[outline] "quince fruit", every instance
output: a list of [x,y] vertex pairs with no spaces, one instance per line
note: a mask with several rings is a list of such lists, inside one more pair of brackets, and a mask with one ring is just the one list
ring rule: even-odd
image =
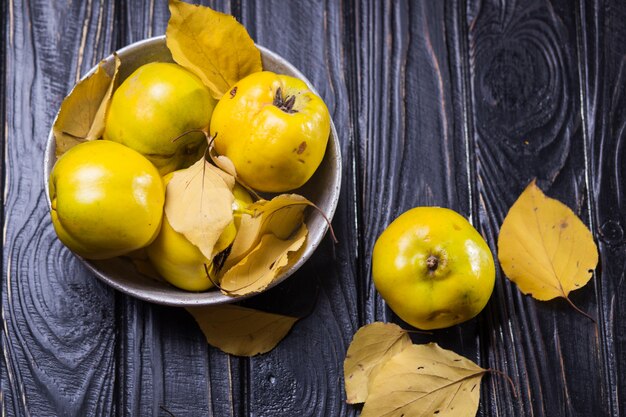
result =
[[138,151],[151,161],[163,175],[178,169],[186,168],[202,157],[207,145],[206,136],[202,131],[208,131],[215,102],[208,89],[198,77],[177,64],[169,63],[156,62],[142,65],[126,79],[117,89],[113,95],[106,117],[104,139],[118,142]]
[[304,82],[296,78],[265,71],[251,74],[238,82],[221,98],[214,110],[211,122],[211,132],[217,152],[228,157],[233,163],[240,179],[255,190],[266,192],[283,192],[299,188],[311,178],[323,159],[330,133],[330,117],[328,109],[322,99],[310,90]]
[[435,207],[416,207],[402,214],[386,228],[375,243],[372,258],[372,273],[375,286],[389,306],[401,319],[413,326],[425,330],[444,328],[472,319],[485,307],[492,293],[495,280],[495,269],[493,257],[487,243],[465,218],[450,209]]
[[156,168],[138,152],[114,142],[103,140],[96,140],[75,145],[59,158],[52,170],[49,183],[52,222],[59,239],[76,254],[88,259],[105,259],[125,254],[150,244],[159,231],[163,211],[165,192],[162,180]]

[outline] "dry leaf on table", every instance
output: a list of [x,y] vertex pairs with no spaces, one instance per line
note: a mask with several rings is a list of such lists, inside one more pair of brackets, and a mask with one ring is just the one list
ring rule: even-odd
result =
[[521,291],[539,300],[549,300],[559,296],[568,300],[568,294],[573,290],[583,287],[590,279],[598,261],[598,250],[591,233],[578,217],[567,206],[556,200],[545,196],[533,180],[510,209],[502,225],[498,240],[498,258],[507,277],[517,284]]
[[56,146],[56,157],[60,156],[72,147],[82,142],[95,140],[102,136],[104,130],[106,114],[109,105],[120,64],[120,58],[115,54],[115,62],[114,73],[111,77],[104,68],[104,64],[100,63],[96,71],[84,80],[79,81],[62,103],[57,117],[53,126],[53,130]]
[[287,239],[283,240],[270,233],[263,235],[258,245],[238,263],[224,273],[220,281],[220,288],[226,294],[234,296],[257,293],[267,288],[275,279],[284,267],[288,266],[291,253],[296,253],[303,245],[307,236],[307,228],[303,223],[297,232]]
[[351,404],[362,403],[367,399],[369,378],[371,373],[392,357],[412,344],[406,331],[394,324],[376,322],[360,328],[354,336],[348,350],[344,364],[344,375],[347,403]]
[[252,356],[270,351],[283,339],[298,319],[293,317],[285,316],[232,305],[219,305],[204,307],[191,307],[187,309],[197,321],[205,336],[208,343],[227,353],[239,356]]
[[440,416],[455,417],[472,417],[476,415],[480,396],[480,380],[487,371],[465,358],[451,351],[443,349],[436,344],[431,343],[426,345],[411,345],[381,365],[370,377],[369,394],[360,417]]
[[199,248],[206,258],[212,259],[214,255],[213,249],[223,231],[233,220],[232,205],[234,201],[232,190],[235,182],[233,178],[203,159],[188,168],[174,173],[166,188],[166,198],[164,210],[167,219],[174,230],[182,234],[192,243]]
[[221,13],[204,6],[191,5],[177,0],[170,0],[169,5],[171,15],[166,32],[166,43],[175,61],[198,76],[211,91],[214,98],[219,99],[238,81],[248,75],[262,70],[262,64],[260,52],[249,35],[244,26],[237,22],[233,16]]

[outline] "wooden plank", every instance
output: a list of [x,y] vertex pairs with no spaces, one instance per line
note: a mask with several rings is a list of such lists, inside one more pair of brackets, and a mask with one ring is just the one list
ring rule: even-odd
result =
[[345,170],[342,175],[342,196],[332,224],[340,242],[334,249],[328,236],[305,266],[269,295],[258,303],[268,308],[274,305],[295,315],[310,314],[299,322],[278,347],[268,354],[249,360],[249,385],[246,393],[249,406],[244,415],[270,416],[274,415],[333,416],[355,415],[356,411],[345,403],[342,380],[344,355],[348,344],[359,325],[356,286],[360,285],[355,257],[356,237],[354,199],[356,195],[353,166],[356,143],[354,139],[351,121],[355,111],[349,86],[354,68],[353,53],[349,38],[352,22],[346,16],[353,16],[353,2],[292,2],[285,0],[243,2],[241,6],[242,21],[255,41],[283,56],[303,72],[311,81],[328,105],[339,134]]
[[626,304],[621,301],[625,295],[622,283],[626,269],[626,254],[624,250],[624,226],[626,222],[624,190],[624,180],[626,176],[626,161],[623,148],[626,119],[626,47],[624,43],[626,32],[623,22],[626,17],[626,4],[618,1],[592,1],[578,3],[577,12],[578,46],[580,55],[586,58],[579,65],[579,76],[581,80],[581,96],[585,98],[583,102],[583,128],[586,135],[588,156],[586,163],[589,171],[588,181],[593,191],[589,195],[595,214],[592,219],[595,233],[599,240],[601,273],[596,279],[595,296],[599,299],[598,317],[600,340],[593,348],[598,350],[602,359],[601,399],[606,415],[621,415],[626,407],[625,397],[626,377],[624,370],[626,354],[626,333],[620,324],[620,319],[626,316]]
[[[0,45],[0,74],[6,74],[9,65],[7,56],[8,52],[8,43],[10,30],[9,21],[8,4],[5,2],[0,2],[0,25],[3,29],[2,36],[3,41]],[[3,75],[0,79],[0,125],[2,128],[0,131],[0,138],[3,144],[6,143],[7,127],[6,111],[5,111],[7,103],[6,96],[6,91],[7,77]],[[0,154],[0,184],[4,184],[4,160],[5,148],[3,145]],[[0,198],[3,203],[0,212],[0,219],[4,225],[4,192]],[[5,264],[2,259],[2,264]]]
[[3,5],[5,18],[3,45],[6,69],[2,74],[6,114],[4,136],[6,181],[3,195],[6,209],[3,220],[2,339],[3,359],[0,370],[2,390],[2,415],[19,416],[68,415],[110,415],[113,407],[113,382],[115,331],[113,291],[88,274],[75,257],[56,239],[49,217],[43,186],[43,149],[53,119],[62,99],[74,84],[78,76],[97,63],[103,51],[109,51],[115,38],[104,34],[113,33],[114,11],[113,2],[103,3],[89,1],[74,5],[57,2],[37,2],[13,0]]
[[[508,209],[531,179],[537,178],[539,186],[550,195],[566,203],[588,224],[590,217],[585,165],[585,142],[581,128],[581,109],[577,62],[583,58],[577,54],[576,15],[569,2],[539,0],[530,2],[470,2],[467,9],[468,55],[471,73],[474,148],[472,152],[476,165],[477,202],[479,206],[480,228],[493,246],[501,223]],[[486,311],[488,331],[482,342],[487,352],[486,366],[504,371],[513,378],[520,395],[515,399],[505,383],[497,378],[488,378],[481,403],[484,415],[541,416],[607,415],[605,406],[601,403],[603,362],[598,347],[602,342],[592,322],[575,312],[563,301],[539,302],[523,295],[499,273],[494,295]],[[570,295],[574,303],[595,316],[602,301],[595,296],[594,283]]]
[[[206,340],[191,316],[182,309],[153,305],[119,294],[116,298],[117,327],[122,336],[117,352],[118,362],[116,391],[118,404],[118,414],[127,416],[150,415],[165,415],[169,412],[177,416],[233,416],[242,415],[238,405],[245,402],[240,393],[242,389],[240,378],[243,360],[231,357],[207,345]],[[119,24],[122,29],[118,48],[149,37],[163,35],[170,15],[166,1],[122,1]],[[218,1],[204,4],[225,12],[230,12],[230,2]]]
[[[459,17],[455,8],[440,2],[373,2],[362,4],[358,11],[356,21],[357,68],[359,117],[357,123],[359,182],[361,193],[358,198],[362,208],[360,223],[360,261],[362,265],[359,278],[368,285],[360,296],[366,312],[365,321],[382,320],[401,321],[385,308],[371,281],[370,258],[375,241],[387,225],[403,212],[417,206],[441,206],[451,208],[470,218],[475,218],[470,199],[471,192],[469,180],[470,168],[466,154],[468,146],[467,128],[464,116],[463,94],[468,94],[460,59],[448,52],[462,45],[462,40],[452,30]],[[412,336],[417,343],[436,342],[480,362],[480,345],[481,317],[453,328]]]
[[[348,101],[354,136],[347,151],[346,165],[351,171],[347,188],[355,200],[351,220],[357,224],[352,232],[359,240],[350,242],[357,263],[354,278],[343,284],[355,294],[357,326],[375,320],[391,318],[371,284],[369,266],[369,259],[374,240],[390,220],[405,210],[416,205],[446,205],[470,215],[469,190],[467,186],[466,143],[463,119],[454,112],[459,104],[452,101],[452,94],[460,87],[462,75],[452,77],[446,43],[445,11],[442,3],[396,2],[392,4],[379,2],[358,2],[344,5],[343,51],[326,52],[335,21],[333,10],[325,11],[323,26],[315,22],[320,11],[308,10],[309,18],[313,23],[291,35],[315,40],[316,47],[321,49],[331,76],[335,73],[333,59],[338,56],[348,84],[345,93],[335,90],[329,101],[335,107],[341,102],[335,96]],[[326,393],[318,393],[321,377],[313,364],[322,362],[332,372],[341,375],[341,364],[345,351],[335,348],[338,359],[317,361],[318,350],[324,352],[326,348],[311,349],[311,344],[323,344],[313,331],[307,328],[309,341],[299,342],[289,338],[280,346],[289,346],[289,351],[304,351],[308,355],[285,365],[285,354],[278,348],[271,362],[252,360],[251,391],[256,393],[251,406],[268,414],[318,413],[322,415],[337,415],[343,410],[348,413],[357,412],[355,407],[339,409],[328,405],[328,396],[343,396],[343,382],[325,387]],[[279,26],[252,29],[262,45],[265,39],[276,44],[277,51],[293,61],[305,63],[303,69],[321,88],[324,97],[326,69],[317,67],[319,61],[300,50],[302,40],[290,49],[290,42],[280,41],[279,31],[282,25],[291,26],[300,10],[292,9]],[[437,332],[433,337],[416,336],[416,340],[434,340],[474,358],[479,357],[477,320],[448,331]],[[265,9],[268,16],[244,6],[243,15],[253,24],[274,18],[271,11],[281,9],[273,5]],[[307,381],[313,392],[301,406],[296,400],[304,395],[297,378]],[[332,307],[318,306],[313,317]],[[336,327],[337,318],[322,316]],[[262,363],[261,372],[254,373],[255,363]],[[325,342],[338,346],[340,338]],[[288,380],[276,376],[288,372]],[[339,253],[351,249],[339,247]],[[271,399],[280,395],[280,402]]]

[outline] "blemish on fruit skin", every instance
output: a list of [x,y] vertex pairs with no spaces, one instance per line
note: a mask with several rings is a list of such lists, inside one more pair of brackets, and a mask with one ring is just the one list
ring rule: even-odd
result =
[[306,150],[307,145],[305,141],[303,141],[299,146],[296,153],[300,155],[301,154]]
[[237,86],[235,86],[230,92],[230,97],[231,99],[234,98],[237,92]]

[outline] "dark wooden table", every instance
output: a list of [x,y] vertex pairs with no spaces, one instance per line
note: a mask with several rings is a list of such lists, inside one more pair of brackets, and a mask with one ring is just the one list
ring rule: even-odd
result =
[[414,335],[415,342],[435,341],[487,367],[506,371],[519,389],[516,399],[504,379],[486,375],[482,387],[479,416],[626,416],[626,303],[624,226],[626,219],[626,64],[626,3],[622,0],[358,1],[209,1],[210,6],[236,15],[257,42],[285,56],[312,80],[329,106],[339,133],[344,161],[342,195],[333,223],[339,242],[334,248],[329,238],[297,275],[253,303],[308,314],[272,353],[249,359],[233,358],[209,346],[185,310],[148,304],[118,293],[100,282],[56,239],[46,207],[42,176],[44,144],[58,106],[79,76],[111,52],[134,41],[164,33],[169,14],[166,0],[2,0],[0,58],[3,242],[0,414],[5,416],[169,416],[256,416],[357,416],[360,410],[345,403],[341,366],[351,337],[361,325],[377,320],[398,321],[382,302],[370,279],[372,243],[387,224],[400,213],[416,205],[446,205],[464,214],[476,225],[494,250],[499,227],[509,207],[533,177],[549,195],[566,203],[589,225],[601,249],[600,265],[590,284],[572,294],[572,301],[597,319],[597,328],[562,301],[541,303],[525,296],[498,271],[494,294],[485,310],[473,321],[428,335]]

